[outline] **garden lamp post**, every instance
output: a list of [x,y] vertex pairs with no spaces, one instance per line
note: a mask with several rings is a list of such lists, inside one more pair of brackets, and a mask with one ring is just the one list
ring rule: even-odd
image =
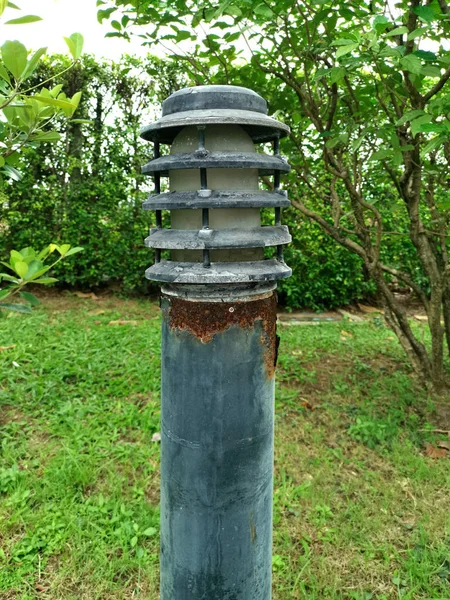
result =
[[[280,175],[289,171],[289,166],[279,153],[279,139],[289,133],[288,127],[267,115],[266,101],[251,90],[233,86],[201,86],[180,90],[164,101],[162,118],[141,130],[142,138],[154,142],[154,158],[142,170],[154,177],[155,191],[144,204],[144,209],[156,211],[156,227],[151,230],[145,244],[155,250],[155,264],[146,271],[146,278],[162,283],[161,305],[163,314],[162,337],[161,479],[161,600],[269,600],[271,596],[274,376],[277,351],[276,320],[276,281],[292,274],[283,259],[283,246],[291,240],[287,227],[281,224],[281,208],[290,205],[285,193],[280,190]],[[275,225],[261,226],[261,208],[274,207]],[[261,191],[258,178],[262,175],[273,176],[273,191]],[[255,151],[255,143],[272,143],[273,155]],[[170,192],[161,193],[161,177],[169,177]],[[171,228],[163,227],[162,211],[170,211]],[[264,256],[268,247],[275,247],[273,258]],[[161,145],[170,146],[170,153],[161,154]]]

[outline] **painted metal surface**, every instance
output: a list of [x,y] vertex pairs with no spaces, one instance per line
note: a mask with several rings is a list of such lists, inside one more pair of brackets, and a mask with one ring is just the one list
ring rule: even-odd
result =
[[142,169],[143,174],[159,173],[163,176],[168,176],[171,170],[192,169],[209,169],[216,168],[229,169],[233,168],[246,169],[259,169],[260,175],[273,175],[276,170],[285,173],[290,172],[290,167],[286,159],[280,156],[272,156],[260,153],[230,152],[209,152],[205,150],[201,152],[165,155],[161,157],[154,159],[145,165]]
[[145,127],[141,131],[141,135],[144,139],[152,141],[171,144],[176,136],[184,127],[194,125],[230,125],[237,124],[241,125],[255,142],[264,142],[289,135],[289,129],[286,125],[275,120],[267,115],[267,102],[255,92],[238,86],[218,86],[199,86],[183,89],[173,94],[163,102],[162,117],[154,123]]
[[162,260],[146,270],[146,277],[154,281],[185,284],[223,284],[228,283],[232,284],[259,281],[277,281],[291,276],[292,270],[283,262],[273,259],[268,260],[235,262],[212,262],[208,268],[204,268],[203,263],[171,261]]
[[173,192],[161,194],[150,194],[149,198],[143,204],[143,210],[160,210],[191,209],[212,208],[217,209],[222,208],[229,209],[238,208],[289,207],[291,204],[285,192],[281,190],[273,192],[263,191],[253,192],[246,192],[235,190],[198,190],[196,191]]
[[254,228],[232,228],[223,230],[208,228],[197,230],[158,229],[154,228],[150,230],[150,235],[145,241],[146,246],[155,248],[168,249],[194,249],[243,248],[250,248],[267,247],[290,243],[292,239],[287,226],[281,225],[277,226],[266,226]]
[[185,88],[177,91],[164,101],[162,105],[162,115],[165,116],[176,113],[188,111],[202,111],[202,114],[206,110],[219,108],[231,111],[236,110],[245,110],[267,115],[267,102],[258,94],[253,90],[239,86],[229,85],[207,85]]
[[276,356],[276,298],[273,292],[246,302],[195,302],[163,295],[162,372],[161,542],[161,600],[269,600],[271,596],[271,553],[273,461],[274,372]]

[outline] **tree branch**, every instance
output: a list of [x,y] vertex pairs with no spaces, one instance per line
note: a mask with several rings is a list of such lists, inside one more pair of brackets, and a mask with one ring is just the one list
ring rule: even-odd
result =
[[436,84],[428,93],[423,96],[423,102],[426,103],[435,95],[441,90],[450,78],[450,65],[446,70],[444,74],[441,78]]

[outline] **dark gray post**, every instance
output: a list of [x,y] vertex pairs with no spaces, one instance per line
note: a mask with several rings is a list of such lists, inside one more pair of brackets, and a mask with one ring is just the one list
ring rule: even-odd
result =
[[[155,158],[143,168],[155,177],[155,192],[144,204],[144,208],[157,211],[157,225],[145,242],[156,251],[156,263],[145,272],[148,278],[163,283],[161,302],[163,317],[162,346],[161,493],[161,600],[271,600],[274,378],[277,350],[276,321],[276,281],[291,274],[283,259],[282,245],[291,241],[287,228],[280,223],[280,209],[290,203],[279,187],[279,174],[290,169],[278,151],[278,139],[287,134],[289,128],[267,116],[266,102],[254,92],[231,85],[183,89],[164,101],[162,119],[142,130],[142,137],[155,142]],[[234,140],[243,147],[248,143],[273,141],[275,153],[271,156],[230,147]],[[259,212],[262,207],[275,207],[275,226],[260,227]],[[273,192],[258,190],[257,172],[275,176]],[[162,228],[161,210],[177,211],[172,214],[172,229]],[[161,193],[160,176],[170,175],[172,192]],[[264,259],[264,247],[276,246],[275,258]],[[160,144],[172,145],[172,154],[160,154]],[[161,252],[172,250],[172,260],[162,259]]]

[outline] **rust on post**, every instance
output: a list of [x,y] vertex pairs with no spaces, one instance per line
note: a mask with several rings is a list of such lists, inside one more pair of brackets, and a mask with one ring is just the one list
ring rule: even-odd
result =
[[165,296],[168,307],[166,315],[170,328],[189,332],[203,343],[211,342],[216,334],[223,332],[233,326],[244,328],[253,328],[258,321],[262,324],[263,332],[261,336],[261,343],[265,350],[264,357],[267,373],[270,378],[274,377],[277,354],[277,337],[276,333],[277,305],[276,293],[274,291],[270,296],[253,300],[230,302],[196,302],[177,297]]

